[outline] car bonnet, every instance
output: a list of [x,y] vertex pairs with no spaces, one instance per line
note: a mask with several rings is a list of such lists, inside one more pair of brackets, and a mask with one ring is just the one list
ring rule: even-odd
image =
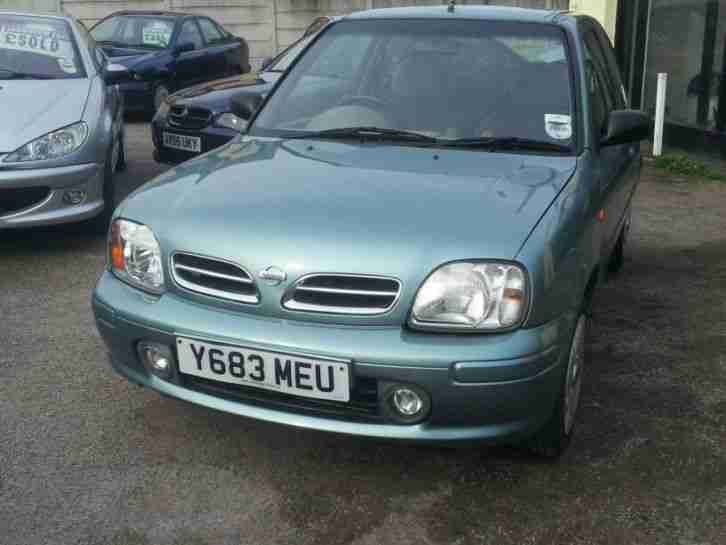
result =
[[[403,285],[402,301],[406,301],[434,268],[448,261],[476,258],[513,259],[539,220],[571,177],[578,161],[574,156],[516,154],[426,148],[367,143],[297,140],[252,139],[233,143],[175,168],[136,191],[119,209],[122,216],[151,226],[168,258],[173,251],[183,251],[235,261],[254,274],[271,266],[282,269],[291,281],[306,274],[324,272],[385,275],[399,279]],[[275,306],[249,310],[274,315],[284,312]],[[387,323],[403,319],[395,312],[375,323]]]
[[0,127],[0,153],[12,152],[32,140],[50,132],[81,120],[83,115],[90,88],[90,80],[85,78],[60,80],[16,80],[0,81],[0,103],[3,112]]

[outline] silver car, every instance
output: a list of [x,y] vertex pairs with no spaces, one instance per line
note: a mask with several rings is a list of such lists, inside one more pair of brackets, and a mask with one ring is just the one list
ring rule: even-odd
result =
[[125,78],[128,73],[124,67],[110,64],[83,26],[71,17],[17,13],[0,11],[0,229],[47,225],[92,219],[99,228],[104,229],[113,210],[113,173],[124,168],[123,100],[115,84]]

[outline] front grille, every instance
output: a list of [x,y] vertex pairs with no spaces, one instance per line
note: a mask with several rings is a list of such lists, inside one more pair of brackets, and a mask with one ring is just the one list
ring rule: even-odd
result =
[[183,106],[172,106],[169,111],[168,116],[168,121],[170,125],[177,127],[188,129],[200,129],[205,127],[210,123],[212,115],[210,111],[204,108]]
[[171,270],[174,281],[180,286],[188,290],[206,295],[244,303],[259,303],[259,296],[252,276],[240,266],[224,260],[191,254],[178,252],[173,255]]
[[49,187],[31,187],[28,188],[0,189],[0,216],[2,216],[27,209],[41,203],[47,199],[51,191]]
[[372,315],[384,313],[391,309],[397,301],[401,286],[398,280],[386,277],[337,274],[317,274],[304,277],[295,284],[285,297],[283,301],[283,307],[292,310],[343,314],[366,315]]
[[184,386],[199,392],[231,400],[272,409],[305,414],[318,415],[346,420],[354,420],[372,422],[379,422],[383,420],[378,409],[378,403],[377,380],[370,378],[365,378],[356,377],[349,402],[341,402],[306,398],[252,387],[219,382],[189,375],[182,374],[181,379]]

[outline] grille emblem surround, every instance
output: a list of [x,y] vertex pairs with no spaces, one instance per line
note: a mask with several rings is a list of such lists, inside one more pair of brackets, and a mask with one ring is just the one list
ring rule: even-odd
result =
[[275,286],[279,285],[287,279],[287,273],[275,266],[271,266],[263,270],[258,273],[258,277],[264,281],[267,285],[271,286]]

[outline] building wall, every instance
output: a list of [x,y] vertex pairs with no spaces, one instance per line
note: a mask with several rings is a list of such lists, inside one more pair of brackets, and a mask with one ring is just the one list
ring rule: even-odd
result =
[[54,12],[59,10],[60,0],[0,0],[0,10],[6,9],[9,10],[28,10],[37,11]]
[[[206,14],[222,23],[229,31],[246,39],[249,43],[253,66],[265,58],[273,55],[297,39],[314,19],[322,15],[339,15],[365,9],[420,5],[442,5],[445,0],[0,0],[0,8],[5,6],[14,8],[51,10],[59,8],[77,17],[89,27],[109,14],[123,9],[172,10]],[[569,0],[457,0],[457,4],[483,4],[555,9],[567,9]]]
[[617,12],[618,0],[570,0],[570,9],[580,13],[586,14],[591,16],[598,20],[604,27],[611,39],[614,41],[617,16]]

